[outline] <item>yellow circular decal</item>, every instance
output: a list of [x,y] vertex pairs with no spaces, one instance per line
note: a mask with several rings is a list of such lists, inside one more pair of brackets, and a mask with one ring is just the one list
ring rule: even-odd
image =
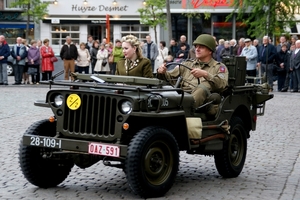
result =
[[73,110],[77,110],[80,106],[81,105],[81,101],[80,97],[76,94],[72,94],[68,96],[67,101],[67,105],[69,108],[69,109]]

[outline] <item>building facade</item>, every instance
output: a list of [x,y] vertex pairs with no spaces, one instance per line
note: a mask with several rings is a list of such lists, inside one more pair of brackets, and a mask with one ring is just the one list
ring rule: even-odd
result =
[[[144,0],[110,0],[106,1],[92,0],[47,0],[50,4],[48,8],[48,14],[40,24],[29,23],[30,28],[30,32],[28,40],[35,39],[50,39],[50,44],[57,53],[65,42],[66,36],[71,36],[74,43],[87,42],[87,35],[92,35],[96,39],[102,40],[106,36],[112,43],[116,39],[120,39],[123,35],[134,34],[143,41],[149,33],[154,41],[154,30],[148,26],[140,23],[140,15],[138,11],[139,8],[144,8],[145,4]],[[222,38],[228,40],[234,38],[247,37],[247,31],[245,26],[241,26],[241,22],[237,21],[234,17],[226,22],[226,16],[234,10],[230,6],[231,0],[223,1],[211,1],[205,0],[201,1],[189,0],[170,0],[171,15],[172,21],[172,35],[174,39],[178,40],[181,35],[186,35],[188,43],[191,44],[196,37],[203,33],[213,34],[218,39]],[[17,37],[25,37],[26,21],[21,15],[21,8],[10,8],[10,4],[17,0],[0,0],[0,34],[4,34],[10,43],[14,42]],[[158,42],[164,40],[168,44],[169,40],[167,30],[163,27],[157,27]],[[300,34],[300,23],[290,30],[291,34]],[[196,13],[197,17],[189,18],[187,14]],[[210,17],[206,20],[203,13],[210,13]]]
[[[49,15],[46,16],[39,28],[40,28],[39,34],[41,39],[47,38],[50,39],[52,47],[58,50],[65,42],[65,37],[69,35],[72,37],[74,43],[86,42],[88,35],[92,35],[95,39],[100,39],[107,37],[112,41],[119,39],[123,36],[129,34],[134,34],[143,41],[149,33],[154,39],[154,33],[153,29],[146,25],[140,24],[140,15],[137,9],[145,7],[144,0],[111,0],[107,1],[89,0],[55,0],[49,6]],[[202,4],[194,3],[199,1],[185,0],[170,0],[170,4],[172,16],[172,26],[173,38],[179,39],[181,35],[186,35],[189,44],[201,33],[208,33],[214,35],[218,38],[232,39],[237,37],[245,36],[246,32],[246,28],[241,26],[234,18],[227,22],[225,22],[226,15],[234,11],[229,6],[230,1],[221,1],[213,4],[205,1]],[[158,27],[158,42],[162,40],[169,41],[167,31],[162,27]],[[184,13],[190,13],[192,12],[203,13],[207,12],[211,13],[210,19],[204,19],[204,15],[201,15],[196,18],[189,18]],[[109,16],[109,28],[107,24],[107,16]]]
[[[0,0],[0,35],[5,35],[6,39],[9,44],[14,44],[15,42],[17,37],[20,37],[25,38],[27,27],[27,22],[26,18],[22,16],[22,9],[20,8],[11,8],[11,3],[16,1],[14,0]],[[29,40],[34,39],[34,24],[35,23],[30,20],[28,25],[29,27],[29,33],[28,38]]]

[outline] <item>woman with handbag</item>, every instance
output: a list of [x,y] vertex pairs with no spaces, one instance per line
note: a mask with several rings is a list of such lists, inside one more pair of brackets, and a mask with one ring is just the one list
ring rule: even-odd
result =
[[78,68],[78,73],[80,73],[84,72],[85,74],[89,74],[89,69],[90,59],[91,57],[89,52],[87,48],[86,50],[86,46],[85,43],[82,42],[80,45],[80,49],[79,47],[78,51],[77,64]]
[[40,60],[40,52],[38,48],[37,47],[37,41],[33,40],[31,42],[31,46],[28,51],[27,57],[28,61],[28,72],[27,70],[28,75],[31,75],[31,80],[32,80],[31,84],[39,84],[40,78],[39,68]]
[[99,48],[97,55],[97,60],[94,71],[97,74],[105,74],[109,72],[110,71],[109,64],[107,58],[108,60],[108,52],[105,48],[105,44],[103,42],[100,46],[100,50]]
[[45,45],[41,47],[40,52],[41,50],[42,62],[42,79],[43,81],[48,80],[50,80],[52,76],[52,71],[54,71],[54,67],[53,62],[54,61],[56,60],[54,59],[51,60],[52,57],[56,57],[54,55],[53,49],[49,46],[49,39],[44,39],[43,44]]

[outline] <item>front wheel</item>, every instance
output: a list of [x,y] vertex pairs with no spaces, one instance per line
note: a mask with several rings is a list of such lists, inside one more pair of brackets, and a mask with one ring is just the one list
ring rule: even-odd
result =
[[[53,150],[45,148],[29,146],[24,146],[21,140],[19,151],[19,161],[22,172],[26,179],[32,184],[42,188],[47,188],[56,186],[66,179],[70,172],[73,166],[73,162],[67,159],[61,157],[57,157],[53,154]],[[47,120],[42,120],[37,122],[36,122],[29,127],[25,133],[26,134],[45,136],[55,136],[56,132],[56,123],[51,123]]]
[[241,172],[243,168],[245,162],[247,149],[247,134],[245,129],[244,128],[244,124],[242,120],[238,117],[233,117],[231,121],[230,122],[230,135],[228,140],[224,141],[223,149],[220,151],[216,152],[214,156],[215,160],[215,164],[219,174],[225,178],[230,178],[237,177]]
[[129,185],[134,192],[139,195],[146,198],[163,196],[172,186],[175,180],[178,171],[179,163],[179,150],[177,142],[173,135],[166,129],[158,127],[147,127],[138,132],[131,141],[128,148],[128,152],[125,164],[125,171]]

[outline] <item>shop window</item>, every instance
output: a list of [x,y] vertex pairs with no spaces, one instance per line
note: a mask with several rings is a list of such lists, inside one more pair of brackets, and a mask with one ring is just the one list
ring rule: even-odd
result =
[[241,38],[246,38],[248,37],[247,32],[247,28],[245,24],[241,22],[237,21],[236,24],[236,39],[239,40]]
[[5,3],[5,9],[20,9],[23,7],[11,7],[12,3],[18,2],[18,0],[6,0],[4,1]]
[[213,35],[218,39],[216,40],[222,39],[227,40],[231,40],[233,36],[232,32],[233,30],[233,26],[232,19],[227,21],[226,20],[226,14],[214,14],[213,16],[212,14]]
[[121,27],[121,31],[130,31],[130,26],[129,25],[127,26],[123,26]]
[[149,35],[149,26],[143,25],[124,25],[122,26],[121,27],[121,36],[123,37],[130,34],[136,36],[141,41],[142,41],[146,40],[146,36]]
[[171,15],[172,25],[172,37],[177,41],[179,41],[181,35],[183,35],[187,36],[187,32],[188,18],[181,14],[173,14]]
[[29,42],[34,38],[34,28],[30,28],[28,38],[27,38],[26,37],[26,28],[1,28],[0,26],[0,35],[4,35],[6,40],[9,45],[15,44],[16,42],[17,37],[20,37],[25,38],[27,39],[28,43]]
[[79,25],[52,25],[51,32],[51,39],[52,45],[63,45],[66,41],[66,37],[69,36],[72,38],[72,42],[75,44],[79,44],[80,31],[79,30]]
[[71,26],[71,31],[79,31],[79,26]]
[[211,19],[204,19],[204,16],[199,17],[201,18],[193,18],[192,21],[192,41],[194,41],[199,35],[204,34],[211,34]]

